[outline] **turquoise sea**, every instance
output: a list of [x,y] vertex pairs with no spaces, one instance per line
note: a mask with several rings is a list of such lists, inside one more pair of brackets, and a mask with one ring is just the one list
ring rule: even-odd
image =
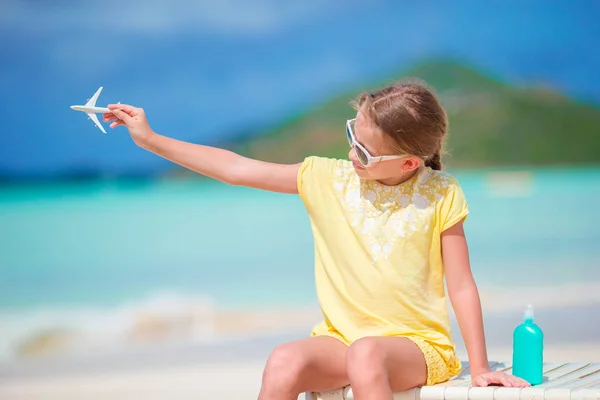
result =
[[[29,186],[9,186],[0,188],[0,340],[0,353],[28,331],[40,328],[51,321],[70,319],[107,321],[99,316],[112,315],[110,324],[119,325],[118,318],[128,318],[126,311],[140,304],[150,307],[176,308],[183,303],[193,301],[225,307],[273,307],[308,306],[316,304],[313,282],[313,245],[309,222],[304,206],[297,196],[271,193],[204,180],[166,180],[147,182],[112,182],[66,183]],[[554,285],[558,283],[600,281],[600,168],[493,171],[452,171],[460,180],[470,205],[471,212],[466,224],[473,268],[478,284],[486,286]]]

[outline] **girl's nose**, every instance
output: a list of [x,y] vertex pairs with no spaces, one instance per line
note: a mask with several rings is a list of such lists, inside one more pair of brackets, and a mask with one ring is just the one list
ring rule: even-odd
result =
[[355,158],[356,156],[353,148],[352,147],[349,151],[348,156],[351,161],[358,161]]

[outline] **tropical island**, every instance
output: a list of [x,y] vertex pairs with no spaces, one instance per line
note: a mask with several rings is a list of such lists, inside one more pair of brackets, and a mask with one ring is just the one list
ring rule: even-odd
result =
[[[435,90],[448,113],[450,125],[445,162],[448,166],[461,168],[480,167],[574,165],[600,164],[600,153],[594,143],[600,143],[600,109],[591,105],[574,101],[549,88],[541,87],[518,87],[510,86],[492,77],[483,75],[474,69],[451,61],[436,61],[420,64],[389,79],[365,86],[368,90],[381,87],[392,81],[413,78],[424,81]],[[344,122],[356,114],[348,103],[359,94],[360,90],[350,90],[316,107],[308,112],[291,118],[269,131],[247,136],[241,140],[224,145],[247,156],[267,161],[290,163],[298,162],[308,155],[328,156],[346,158],[348,153]]]

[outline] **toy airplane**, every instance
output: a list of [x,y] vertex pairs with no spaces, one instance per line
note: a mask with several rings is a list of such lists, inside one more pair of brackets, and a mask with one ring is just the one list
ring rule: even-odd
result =
[[106,134],[105,130],[99,121],[95,114],[100,113],[113,112],[107,108],[103,107],[96,107],[95,104],[103,88],[104,87],[100,87],[92,97],[88,99],[85,105],[74,105],[69,108],[77,111],[81,111],[87,113],[89,119],[91,119],[95,124],[102,132]]

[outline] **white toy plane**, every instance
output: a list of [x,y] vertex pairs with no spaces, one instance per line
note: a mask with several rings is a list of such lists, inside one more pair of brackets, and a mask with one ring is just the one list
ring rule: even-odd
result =
[[100,87],[92,97],[88,99],[85,105],[74,105],[69,108],[77,111],[81,111],[87,113],[89,119],[91,119],[102,132],[106,134],[105,130],[99,121],[95,114],[100,113],[112,112],[108,108],[102,107],[96,107],[95,104],[103,88],[104,87]]

